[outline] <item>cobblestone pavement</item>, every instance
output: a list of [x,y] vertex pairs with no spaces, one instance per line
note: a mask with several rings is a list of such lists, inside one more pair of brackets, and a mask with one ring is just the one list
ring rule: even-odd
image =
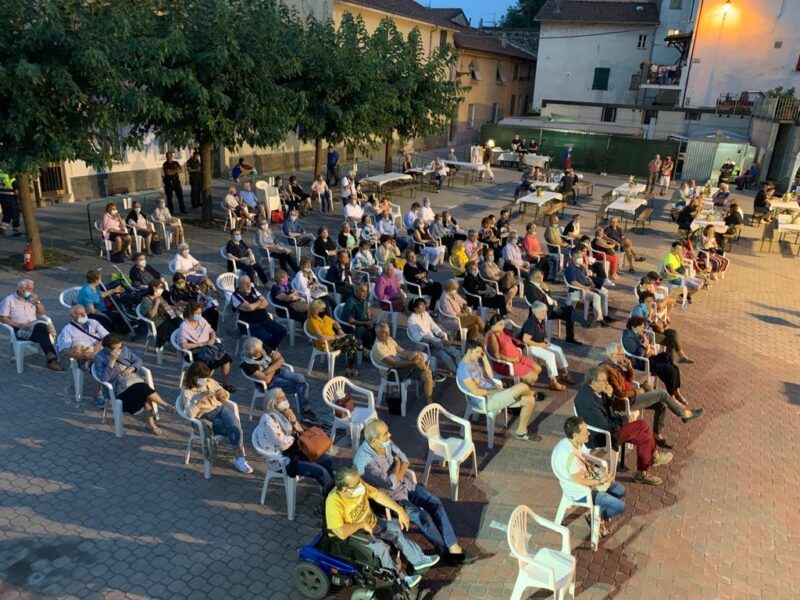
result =
[[[67,376],[44,370],[40,356],[27,358],[24,375],[16,375],[8,361],[8,345],[3,341],[0,380],[3,389],[0,479],[0,598],[188,598],[192,599],[299,598],[290,585],[297,547],[317,532],[318,493],[307,483],[300,484],[296,520],[288,522],[282,486],[271,486],[265,506],[258,503],[265,466],[249,451],[255,474],[244,477],[230,469],[230,452],[223,446],[210,481],[204,480],[198,456],[182,464],[189,429],[174,416],[161,420],[165,435],[154,439],[134,417],[126,416],[124,437],[118,440],[88,398],[79,407],[66,401]],[[685,426],[668,417],[668,436],[676,445],[674,463],[657,471],[665,485],[655,488],[632,484],[629,472],[619,475],[628,491],[626,512],[596,553],[588,549],[586,522],[571,514],[567,519],[578,564],[576,593],[582,598],[796,598],[800,592],[800,523],[797,486],[789,468],[800,451],[796,435],[800,390],[797,355],[800,350],[800,262],[787,250],[761,254],[752,239],[742,239],[731,255],[733,266],[727,278],[699,295],[689,310],[677,312],[675,322],[697,364],[684,366],[684,392],[693,405],[706,407],[706,417]],[[462,568],[440,568],[425,577],[421,598],[505,598],[510,594],[516,575],[503,530],[512,509],[521,502],[552,519],[561,494],[549,466],[550,450],[559,439],[575,390],[549,394],[537,409],[536,426],[545,439],[535,447],[506,438],[499,426],[493,451],[487,449],[485,423],[473,422],[479,465],[478,478],[462,471],[460,502],[444,501],[461,539],[483,559]],[[85,207],[65,206],[39,211],[48,244],[84,255],[66,267],[36,272],[38,290],[59,327],[67,318],[57,302],[58,291],[81,282],[86,268],[106,265],[87,244]],[[497,181],[457,188],[432,197],[435,208],[451,207],[457,219],[471,225],[488,210],[495,212],[509,200],[518,174],[497,168]],[[625,274],[610,298],[620,320],[611,330],[578,330],[578,338],[591,344],[568,356],[576,377],[599,359],[602,346],[618,337],[623,318],[632,305],[631,276]],[[419,473],[426,453],[413,419],[421,404],[412,397],[406,419],[380,412]],[[652,268],[663,257],[674,229],[660,211],[644,235],[630,234]],[[177,396],[177,360],[171,353],[159,367],[151,354],[144,358],[155,374],[157,390],[170,402]],[[198,257],[221,268],[216,252],[226,235],[190,228],[188,236]],[[589,177],[597,182],[592,203],[583,198],[578,206],[588,230],[601,195],[620,179]],[[462,413],[465,400],[452,383],[437,387],[437,400],[454,413]],[[254,423],[245,419],[251,389],[236,372],[237,400],[242,408],[247,448]],[[300,334],[295,348],[281,347],[288,361],[304,372],[309,348]],[[447,475],[435,467],[428,486],[445,499],[448,495]],[[339,439],[334,450],[337,466],[350,463],[349,439]],[[326,379],[318,369],[310,378],[316,409],[322,414],[319,392]],[[0,271],[0,291],[9,294],[20,273]],[[366,363],[357,382],[374,389],[378,380]],[[9,238],[0,241],[1,252],[20,251]],[[170,256],[166,253],[153,262],[164,273]],[[745,227],[745,236],[758,237],[757,230]],[[235,343],[226,331],[223,338],[231,349]],[[514,319],[521,321],[526,314],[519,307]],[[142,354],[143,337],[133,347]],[[404,330],[397,339],[407,345]]]

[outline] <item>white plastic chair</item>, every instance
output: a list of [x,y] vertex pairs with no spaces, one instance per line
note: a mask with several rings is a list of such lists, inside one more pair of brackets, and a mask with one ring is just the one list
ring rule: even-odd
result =
[[[657,387],[658,379],[651,373],[650,364],[648,359],[628,352],[622,343],[622,334],[620,337],[620,344],[622,347],[626,357],[630,360],[635,373],[637,371],[645,375],[647,383],[654,389]],[[653,344],[655,349],[658,350],[658,345]]]
[[180,372],[178,387],[181,388],[183,383],[185,374],[189,367],[193,361],[193,351],[183,349],[180,345],[178,339],[180,328],[177,328],[172,334],[170,340],[171,344],[175,349],[181,363],[181,374]]
[[[184,410],[182,394],[179,394],[175,402],[176,411],[179,416],[189,422],[191,428],[185,456],[184,463],[188,465],[190,461],[193,441],[197,440],[200,443],[202,456],[202,449],[206,442],[206,432],[200,419],[195,417],[189,417]],[[238,405],[229,399],[221,402],[233,412],[237,421],[241,428],[241,422],[238,409]],[[203,457],[204,469],[204,479],[211,479],[211,462],[205,457]]]
[[77,301],[77,297],[81,289],[81,286],[74,286],[62,291],[59,295],[59,303],[65,308],[70,309]]
[[288,246],[293,247],[294,249],[296,260],[299,265],[301,259],[302,247],[298,243],[297,238],[289,236],[284,236]]
[[260,259],[259,263],[263,266],[267,266],[269,270],[270,278],[275,279],[275,265],[276,259],[273,258],[268,248],[262,248],[254,243],[254,245],[258,252]]
[[[15,329],[9,325],[0,322],[0,331],[5,332],[9,337],[9,341],[11,345],[12,349],[13,360],[15,360],[17,374],[22,374],[24,370],[24,360],[25,354],[36,354],[42,352],[39,344],[26,340],[21,340],[17,338]],[[51,322],[50,318],[46,316],[41,316],[37,318]],[[56,340],[51,335],[51,343]]]
[[[323,357],[327,358],[328,376],[334,378],[336,358],[340,355],[341,350],[331,350],[328,341],[322,340],[309,332],[308,327],[308,320],[306,320],[303,326],[304,332],[310,341],[312,351],[306,373],[310,376],[313,370],[314,363],[317,357]],[[319,350],[313,342],[318,341],[324,344],[325,350]]]
[[220,204],[222,210],[226,217],[224,226],[223,231],[233,230],[237,229],[238,224],[239,220],[235,214],[233,210],[228,207],[224,200]]
[[[95,381],[100,384],[103,390],[102,394],[105,401],[103,408],[102,423],[106,422],[108,407],[111,406],[114,423],[115,437],[123,437],[123,405],[121,400],[116,397],[113,387],[110,383],[104,382],[98,377],[94,363],[90,370],[92,376]],[[149,387],[154,390],[152,374],[150,370],[145,367],[141,367],[140,371]],[[154,405],[155,418],[158,419],[158,406]]]
[[[451,500],[458,501],[459,472],[461,464],[472,458],[475,477],[477,477],[477,462],[475,446],[472,439],[471,427],[469,421],[451,414],[438,403],[433,403],[425,407],[419,414],[417,421],[418,430],[427,439],[428,447],[428,453],[423,478],[423,485],[427,485],[432,463],[436,460],[448,465],[451,488]],[[440,430],[440,414],[462,427],[464,437],[443,437]]]
[[141,304],[136,306],[135,312],[138,319],[147,325],[147,335],[144,350],[146,356],[150,343],[152,342],[158,365],[163,364],[163,346],[157,346],[157,331],[155,323],[153,320],[143,314],[141,310]]
[[[461,381],[457,379],[457,384],[460,391],[465,395],[466,403],[466,408],[463,418],[469,422],[473,415],[485,415],[487,422],[487,444],[489,449],[493,449],[494,439],[494,433],[496,418],[498,414],[503,413],[505,417],[505,426],[508,427],[508,412],[506,407],[493,412],[489,411],[487,405],[487,398],[472,395],[463,385]],[[499,386],[502,383],[497,379],[492,380]]]
[[[362,431],[367,422],[378,418],[375,405],[374,394],[369,390],[353,384],[349,379],[339,376],[326,383],[322,391],[322,398],[326,405],[332,409],[333,420],[330,433],[331,440],[335,441],[336,432],[340,429],[348,432],[351,438],[351,444],[354,455],[358,448]],[[350,411],[335,404],[335,400],[342,394],[349,392],[353,393],[354,410]],[[366,398],[366,406],[356,404],[359,395]]]
[[470,293],[470,292],[462,287],[461,290],[464,294],[467,299],[471,298],[477,302],[478,308],[477,306],[478,313],[481,319],[485,322],[487,321],[488,309],[487,307],[483,306],[483,301],[480,295]]
[[571,285],[564,276],[563,280],[567,288],[567,301],[568,305],[576,304],[579,302],[583,302],[583,316],[584,322],[588,322],[589,309],[592,303],[586,299],[586,290],[577,286]]
[[[151,222],[156,226],[160,227],[162,234],[162,240],[164,240],[166,250],[169,251],[172,245],[174,230],[171,225],[159,220],[155,219],[153,214],[151,217]],[[176,218],[177,224],[176,222],[177,227],[182,225],[182,221]]]
[[260,504],[264,504],[269,485],[270,480],[275,479],[281,480],[284,484],[287,508],[287,517],[290,521],[294,520],[296,508],[296,497],[297,485],[302,478],[300,475],[293,477],[288,475],[286,468],[290,461],[288,458],[280,454],[272,453],[258,443],[256,432],[254,429],[251,440],[254,450],[265,459],[266,465],[266,471],[261,493]]
[[440,327],[452,330],[453,334],[453,339],[455,339],[455,334],[458,334],[458,338],[461,344],[461,353],[464,354],[466,350],[467,336],[467,328],[462,327],[459,317],[445,310],[440,299],[436,307],[439,312],[438,323]]
[[221,316],[221,323],[224,323],[230,308],[231,297],[238,285],[239,276],[234,273],[227,272],[218,276],[216,280],[216,287],[223,291],[225,297],[224,300],[224,305]]
[[100,234],[100,240],[102,244],[99,255],[101,257],[105,254],[106,259],[110,262],[110,258],[111,250],[113,246],[112,242],[108,239],[104,231],[101,226],[99,221],[94,221],[93,226]]
[[[613,449],[611,433],[604,429],[587,424],[587,429],[592,433],[597,433],[603,436],[605,443],[602,448],[604,459],[612,476],[612,480],[615,479],[620,456],[620,452]],[[573,416],[579,416],[574,405],[574,397],[573,400]]]
[[[543,518],[524,505],[520,505],[510,515],[507,531],[507,539],[512,557],[517,560],[519,571],[510,600],[521,600],[528,595],[523,593],[529,588],[547,589],[552,591],[554,599],[563,600],[567,591],[574,598],[574,581],[576,573],[576,560],[571,554],[571,537],[568,528]],[[560,534],[561,538],[561,550],[543,547],[534,552],[530,545],[534,536],[527,531],[530,519],[540,526]]]
[[[242,374],[245,378],[253,383],[254,389],[249,409],[249,420],[252,421],[255,404],[257,400],[262,399],[266,402],[266,394],[268,390],[267,384],[263,381],[247,375],[242,369]],[[298,394],[286,394],[287,398],[293,397],[295,405],[295,415],[301,415],[301,411]],[[286,363],[284,363],[283,368],[287,368],[289,371],[294,372],[293,366]]]
[[416,383],[416,392],[418,399],[420,395],[419,386],[419,381],[410,379],[400,380],[398,370],[387,366],[375,360],[374,356],[370,352],[370,358],[373,365],[378,370],[380,377],[380,381],[376,403],[376,407],[380,407],[382,399],[388,388],[395,387],[399,390],[401,398],[401,414],[404,418],[407,414],[408,387],[413,383]]
[[81,403],[84,377],[84,371],[81,369],[77,360],[70,358],[69,361],[69,367],[73,382],[73,390],[75,402],[77,404]]
[[379,312],[379,319],[386,315],[388,315],[392,330],[392,337],[396,337],[398,324],[399,312],[393,310],[391,301],[379,300],[375,294],[374,285],[370,291],[370,298],[372,303],[377,305]]
[[[553,320],[548,318],[546,321],[546,331],[548,343],[550,340],[551,342],[553,325]],[[562,325],[560,319],[555,319],[558,329],[558,336],[560,337],[562,334]],[[525,302],[529,309],[529,315],[532,311],[533,307],[526,297],[523,296]]]
[[233,273],[238,275],[239,271],[237,264],[237,259],[229,257],[226,251],[226,246],[222,246],[219,250],[220,255],[226,263],[227,266],[227,262],[231,262],[233,266]]
[[327,279],[327,275],[330,267],[320,267],[316,269],[316,277],[326,288],[329,294],[333,295],[336,304],[338,305],[342,303],[342,297],[336,290],[335,283]]

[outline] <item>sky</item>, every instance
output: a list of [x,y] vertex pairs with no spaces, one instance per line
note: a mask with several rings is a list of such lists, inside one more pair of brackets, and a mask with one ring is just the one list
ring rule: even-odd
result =
[[508,7],[516,3],[516,0],[416,0],[427,7],[430,3],[430,6],[435,8],[442,7],[446,7],[450,8],[455,7],[461,8],[471,21],[472,26],[477,27],[481,18],[483,18],[485,24],[489,24],[493,21],[498,22],[505,13]]

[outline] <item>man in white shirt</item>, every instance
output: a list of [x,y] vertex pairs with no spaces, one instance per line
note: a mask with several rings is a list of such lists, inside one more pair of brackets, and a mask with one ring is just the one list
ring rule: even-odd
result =
[[355,186],[354,182],[355,176],[355,172],[349,171],[341,180],[341,199],[343,203],[346,203],[355,192]]
[[351,196],[344,207],[344,217],[352,223],[358,226],[364,214],[364,211],[355,196]]
[[453,342],[449,341],[446,333],[436,324],[431,316],[427,311],[427,301],[422,297],[418,297],[410,302],[410,315],[407,321],[407,329],[409,337],[415,342],[428,345],[432,355],[436,357],[439,364],[455,376],[458,364],[462,357],[460,351],[454,347]]
[[39,345],[46,358],[48,368],[55,371],[63,371],[64,369],[59,362],[51,338],[51,332],[52,326],[46,316],[45,306],[34,292],[34,282],[29,279],[23,279],[18,283],[16,291],[5,298],[0,304],[0,322],[13,327],[16,339],[29,341]]
[[437,157],[432,162],[429,167],[429,170],[433,171],[433,178],[438,181],[438,186],[436,193],[440,191],[444,185],[449,173],[449,170],[445,163],[441,158]]
[[409,211],[404,215],[403,223],[409,235],[411,235],[413,231],[416,220],[421,217],[420,212],[420,204],[417,202],[413,202],[411,206]]
[[502,255],[505,262],[504,266],[504,270],[511,271],[513,266],[517,268],[522,276],[529,275],[531,268],[530,263],[523,259],[520,247],[518,245],[518,235],[515,230],[510,231],[502,251]]
[[[80,304],[75,304],[70,309],[71,320],[60,332],[56,341],[56,347],[61,354],[78,362],[78,366],[83,370],[87,370],[95,356],[102,348],[102,339],[110,333],[97,320],[88,318],[85,307]],[[98,408],[105,406],[105,400],[102,396],[102,387],[98,383],[95,390]]]

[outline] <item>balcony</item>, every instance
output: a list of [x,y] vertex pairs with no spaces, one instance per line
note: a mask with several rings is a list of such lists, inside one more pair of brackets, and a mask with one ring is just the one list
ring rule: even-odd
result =
[[768,97],[759,94],[757,101],[753,103],[752,114],[754,117],[766,120],[778,122],[800,122],[800,99],[792,96]]
[[[682,65],[678,64],[662,65],[644,62],[641,66],[641,71],[632,75],[631,89],[681,90]],[[638,86],[634,89],[634,81],[638,81]]]

